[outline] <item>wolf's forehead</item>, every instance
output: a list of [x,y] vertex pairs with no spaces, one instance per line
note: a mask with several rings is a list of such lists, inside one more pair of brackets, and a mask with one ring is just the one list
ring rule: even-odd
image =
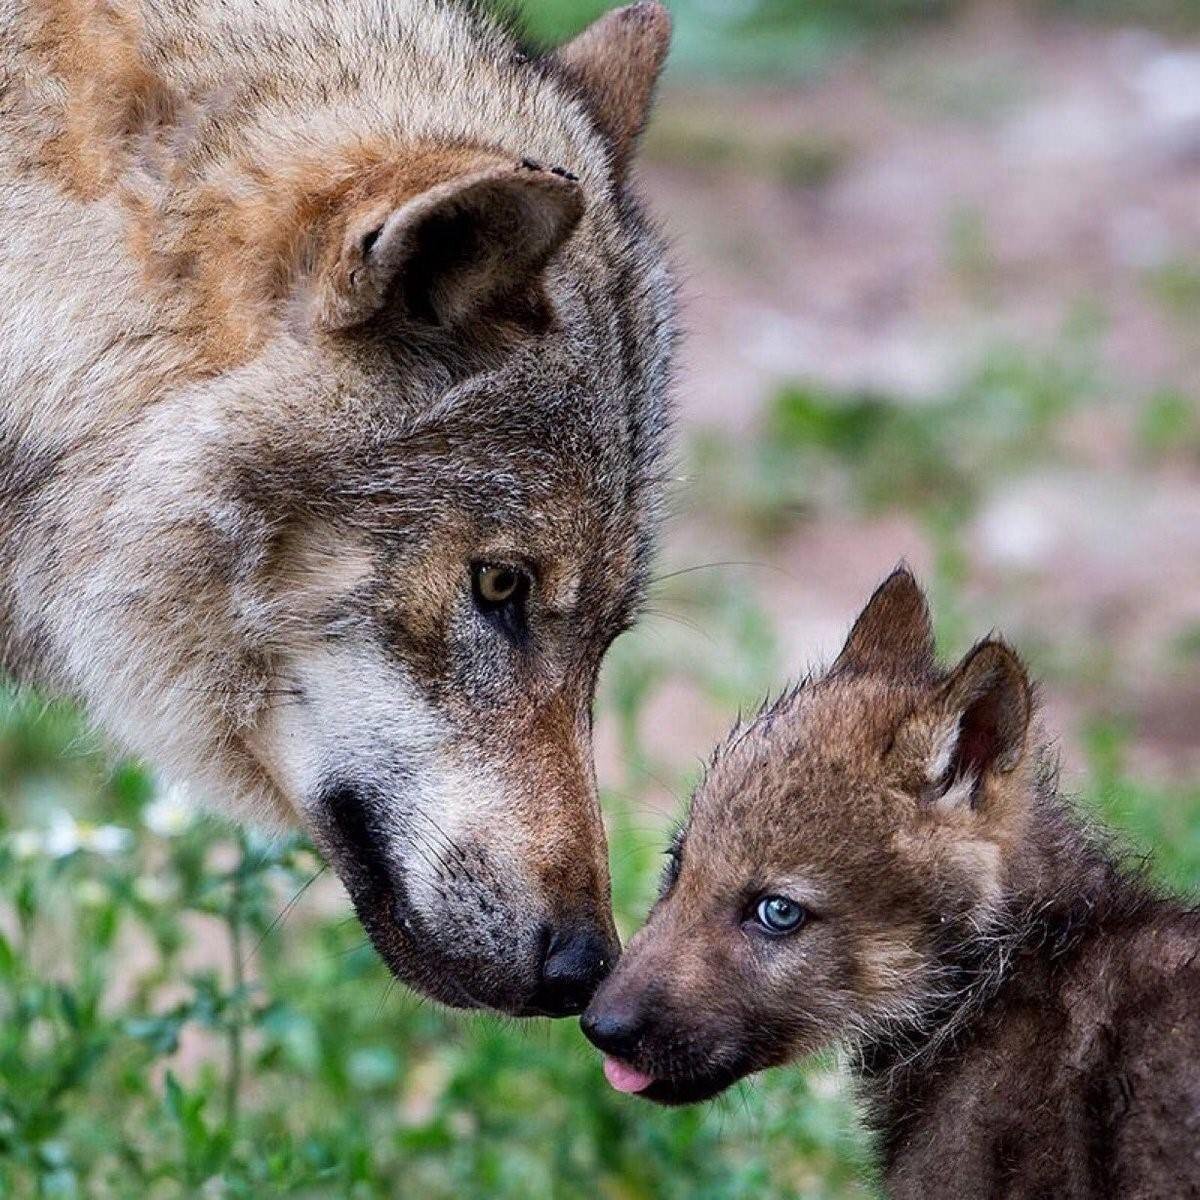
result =
[[639,468],[617,444],[601,445],[577,429],[564,437],[562,428],[535,433],[499,419],[492,429],[480,424],[467,437],[457,430],[413,454],[402,446],[357,481],[345,474],[339,486],[352,512],[347,527],[369,540],[375,556],[387,567],[408,571],[418,563],[427,578],[457,579],[467,562],[496,561],[528,565],[558,607],[620,608],[630,617],[639,601],[652,554],[659,500],[655,484],[639,477]]
[[893,705],[881,690],[824,679],[805,682],[764,704],[757,714],[740,722],[717,751],[713,763],[713,776],[735,778],[748,773],[767,786],[774,781],[794,783],[799,777],[827,766],[840,770],[857,759],[869,757],[869,748],[882,740],[882,732],[891,722]]
[[[515,376],[488,382],[463,401],[449,421],[428,431],[429,456],[422,455],[422,469],[407,474],[403,487],[423,490],[431,499],[443,498],[460,513],[468,513],[481,526],[508,527],[542,543],[559,543],[579,557],[621,549],[657,524],[663,480],[661,439],[652,427],[657,423],[656,400],[598,381],[596,389],[577,379],[557,386]],[[397,451],[398,468],[411,459],[402,444]]]

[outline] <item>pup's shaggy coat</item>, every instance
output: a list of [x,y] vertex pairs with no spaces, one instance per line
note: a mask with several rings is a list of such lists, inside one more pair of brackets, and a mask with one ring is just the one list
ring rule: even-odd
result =
[[[926,602],[912,576],[901,570],[871,600],[832,671],[795,689],[730,735],[698,790],[658,904],[585,1015],[584,1027],[618,1062],[608,1067],[614,1082],[661,1102],[678,1103],[712,1095],[746,1074],[841,1041],[878,1144],[887,1194],[900,1199],[1155,1200],[1200,1196],[1200,913],[1153,891],[1059,793],[1050,757],[1030,725],[1034,698],[1018,656],[999,641],[984,640],[950,673],[937,668]],[[786,896],[807,915],[789,932],[770,931],[770,919],[797,914],[785,904],[761,914],[761,901]]]

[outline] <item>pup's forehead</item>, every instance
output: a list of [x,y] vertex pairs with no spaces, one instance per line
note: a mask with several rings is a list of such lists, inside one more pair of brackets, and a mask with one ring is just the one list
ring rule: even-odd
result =
[[913,711],[920,698],[914,689],[871,678],[832,678],[810,682],[792,691],[737,728],[719,749],[694,797],[686,838],[717,847],[738,848],[739,855],[768,860],[825,839],[837,843],[861,823],[874,823],[888,802],[885,762],[896,727]]

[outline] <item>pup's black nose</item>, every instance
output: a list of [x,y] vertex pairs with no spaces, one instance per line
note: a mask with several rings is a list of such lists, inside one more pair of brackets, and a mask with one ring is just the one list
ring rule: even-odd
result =
[[645,1011],[641,1005],[624,1000],[605,1002],[606,997],[599,997],[597,1002],[587,1010],[581,1019],[581,1029],[591,1042],[604,1052],[618,1058],[626,1058],[632,1056],[638,1048],[646,1027]]
[[599,984],[610,970],[619,952],[602,932],[592,926],[568,926],[552,930],[546,945],[539,985],[531,1006],[543,1014],[557,1017],[575,1015],[583,1011]]

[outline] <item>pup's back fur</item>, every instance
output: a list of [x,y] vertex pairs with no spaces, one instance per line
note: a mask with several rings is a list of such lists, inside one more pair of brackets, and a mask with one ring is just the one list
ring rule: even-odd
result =
[[[697,795],[661,900],[585,1016],[585,1027],[647,1097],[670,1103],[709,1096],[743,1075],[840,1040],[878,1145],[886,1189],[894,1197],[1124,1198],[1146,1200],[1200,1195],[1200,913],[1156,892],[1060,794],[1050,756],[1029,727],[1033,696],[1020,660],[1000,642],[984,641],[951,673],[936,668],[926,603],[914,579],[902,570],[869,603],[832,671],[788,694],[736,732],[718,753]],[[772,937],[755,917],[761,897],[790,896],[809,913],[793,933]]]

